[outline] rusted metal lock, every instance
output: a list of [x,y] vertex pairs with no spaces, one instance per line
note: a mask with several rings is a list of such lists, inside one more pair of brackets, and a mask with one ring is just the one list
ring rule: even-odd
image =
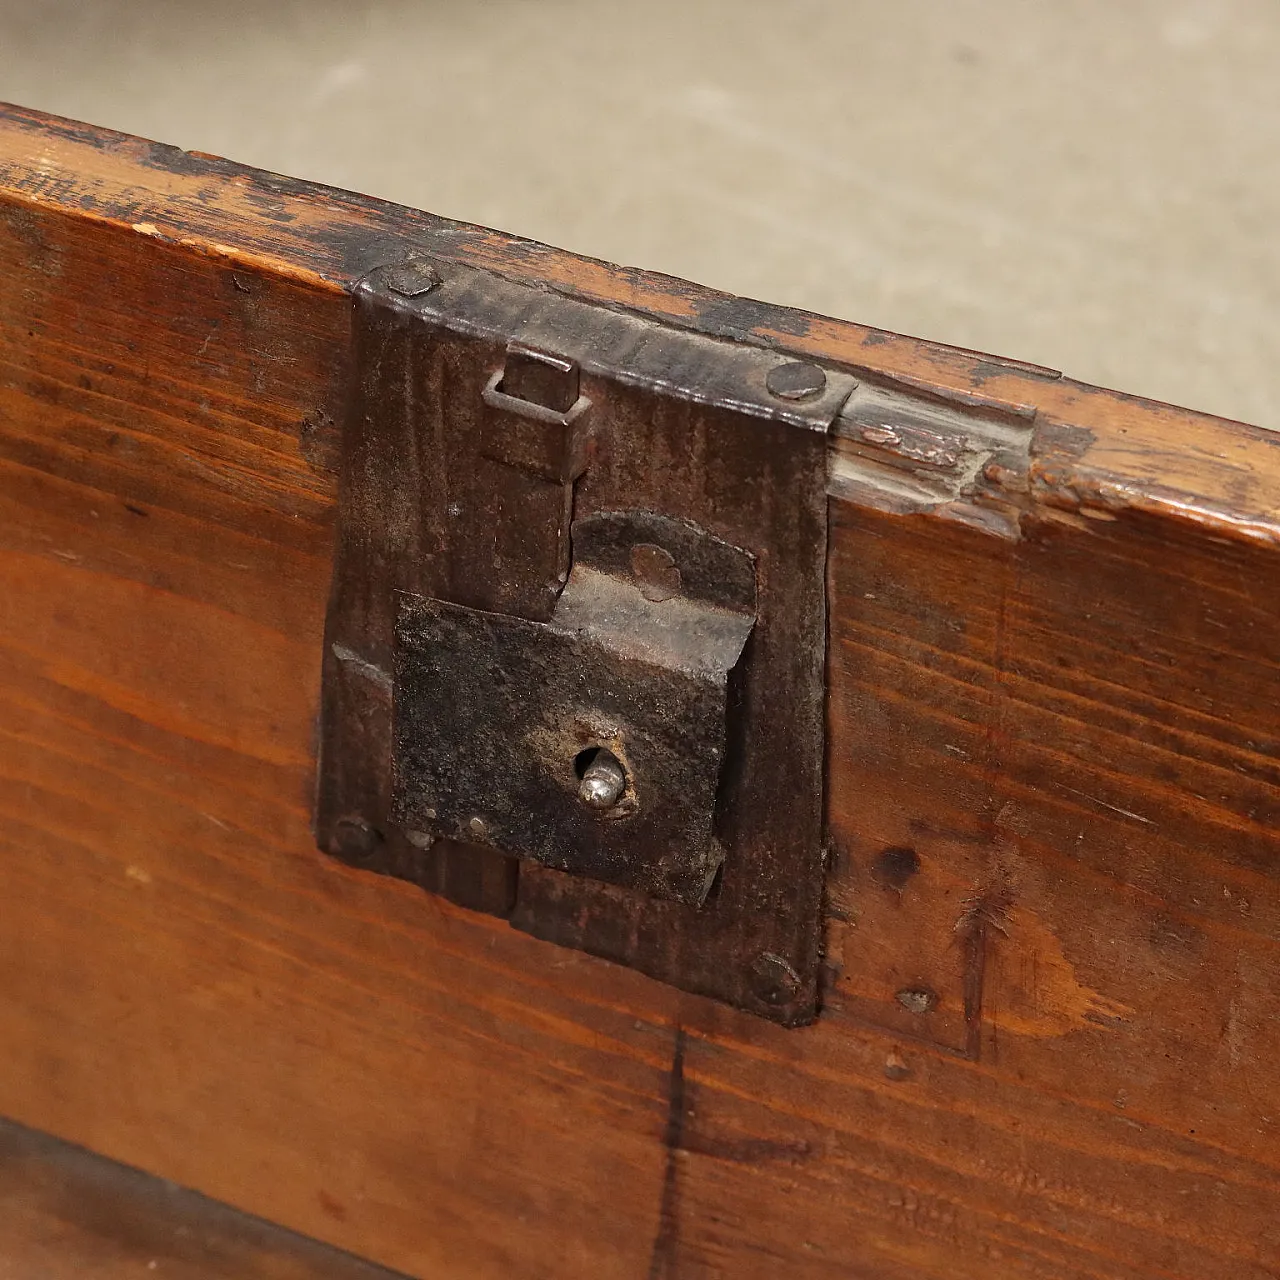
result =
[[573,569],[548,623],[538,623],[420,598],[403,599],[398,616],[394,715],[395,817],[409,829],[481,843],[549,866],[699,907],[724,857],[712,826],[726,748],[729,679],[755,622],[754,565],[749,555],[683,523],[646,513],[599,513],[572,525]]
[[410,258],[374,272],[355,291],[354,389],[343,440],[339,540],[327,632],[317,840],[344,861],[411,880],[555,943],[582,948],[790,1025],[810,1020],[815,1010],[822,877],[823,679],[825,643],[826,433],[854,383],[745,342],[718,341],[460,267]]

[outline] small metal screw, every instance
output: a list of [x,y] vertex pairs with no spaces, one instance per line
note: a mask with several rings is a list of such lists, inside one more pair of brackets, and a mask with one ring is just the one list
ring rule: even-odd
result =
[[915,988],[905,988],[896,992],[896,998],[905,1009],[914,1014],[924,1014],[933,1010],[938,1002],[937,994],[928,988],[922,987]]
[[765,951],[759,954],[752,965],[753,988],[757,996],[768,1005],[781,1005],[795,999],[799,993],[802,985],[799,975],[786,959],[774,953]]
[[620,763],[609,751],[600,749],[586,769],[581,780],[578,793],[581,801],[589,807],[602,810],[612,808],[623,795],[626,785],[626,775]]
[[820,367],[803,362],[788,362],[770,369],[766,379],[766,385],[771,394],[779,398],[791,401],[805,401],[820,395],[826,387],[826,374]]
[[410,299],[424,295],[442,283],[440,275],[427,263],[416,259],[388,268],[384,275],[384,282],[387,288],[399,295]]
[[467,829],[470,834],[477,839],[483,839],[487,837],[489,833],[489,828],[487,823],[481,816],[472,816],[467,823]]

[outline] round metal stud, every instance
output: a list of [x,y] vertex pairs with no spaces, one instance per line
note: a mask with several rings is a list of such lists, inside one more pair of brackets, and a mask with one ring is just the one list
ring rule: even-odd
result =
[[426,294],[442,282],[438,273],[425,261],[411,260],[386,269],[383,279],[386,287],[396,294],[408,298],[415,298]]
[[771,394],[781,399],[796,402],[810,400],[821,394],[826,386],[826,374],[820,367],[803,362],[788,362],[775,367],[768,372],[766,385]]
[[796,999],[801,992],[802,982],[798,973],[786,959],[774,953],[765,951],[759,954],[753,963],[751,971],[752,985],[757,997],[770,1006],[782,1006]]
[[331,843],[331,853],[347,861],[356,862],[368,859],[379,849],[383,842],[382,834],[361,816],[349,815],[341,818],[335,823]]
[[655,603],[662,603],[680,594],[682,584],[682,576],[671,554],[661,547],[647,543],[639,543],[632,548],[630,559],[632,572],[645,599]]

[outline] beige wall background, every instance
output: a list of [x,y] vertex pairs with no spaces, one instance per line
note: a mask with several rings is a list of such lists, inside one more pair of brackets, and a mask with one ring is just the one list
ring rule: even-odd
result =
[[0,98],[502,228],[599,257],[670,272],[724,289],[1046,364],[1126,390],[1280,428],[1280,4],[1275,0],[586,0],[276,0],[0,0]]

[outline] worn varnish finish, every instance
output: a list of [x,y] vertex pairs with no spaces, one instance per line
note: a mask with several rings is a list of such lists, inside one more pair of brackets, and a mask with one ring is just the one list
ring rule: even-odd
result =
[[[1280,913],[1275,609],[1280,457],[1268,432],[1107,393],[1035,370],[734,299],[213,161],[9,109],[0,123],[0,955],[0,1111],[416,1275],[640,1277],[750,1276],[1253,1280],[1280,1275]],[[851,487],[830,503],[829,798],[832,862],[825,1012],[811,1029],[785,1031],[323,857],[309,832],[319,671],[334,514],[332,452],[346,374],[352,280],[405,242],[715,333],[751,337],[953,405],[980,405],[1027,424],[1027,455],[986,463],[983,522],[962,502],[910,513]]]

